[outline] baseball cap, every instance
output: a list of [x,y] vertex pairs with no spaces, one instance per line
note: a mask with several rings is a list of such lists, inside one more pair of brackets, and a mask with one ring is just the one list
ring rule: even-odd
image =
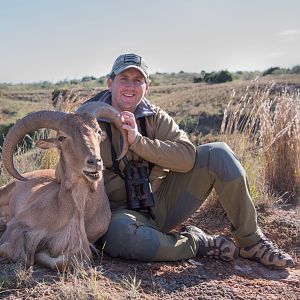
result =
[[117,75],[127,69],[132,68],[138,69],[143,75],[148,82],[149,78],[148,67],[145,61],[141,56],[134,54],[122,54],[116,59],[114,63],[111,71],[109,75],[111,76],[113,75]]

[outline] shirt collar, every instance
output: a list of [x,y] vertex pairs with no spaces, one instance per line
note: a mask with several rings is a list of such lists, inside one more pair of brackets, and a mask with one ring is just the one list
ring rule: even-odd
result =
[[[155,114],[155,107],[147,98],[143,97],[140,103],[137,107],[134,113],[136,119],[143,117],[150,116]],[[111,93],[108,89],[101,97],[99,100],[100,101],[111,105]],[[99,119],[99,120],[107,122],[107,119]]]

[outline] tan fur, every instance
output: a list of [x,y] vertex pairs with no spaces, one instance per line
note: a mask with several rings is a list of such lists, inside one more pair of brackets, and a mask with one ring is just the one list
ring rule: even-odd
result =
[[[102,165],[92,166],[86,162],[89,157],[100,157],[99,137],[95,132],[100,129],[95,121],[88,121],[76,116],[79,122],[71,117],[72,129],[67,134],[68,139],[58,146],[62,153],[59,164],[60,176],[59,184],[56,179],[54,170],[41,170],[23,174],[27,181],[14,181],[0,189],[0,211],[4,210],[8,211],[9,217],[6,230],[0,239],[0,255],[10,261],[21,261],[30,266],[35,262],[53,269],[62,268],[74,260],[79,261],[91,258],[90,244],[100,238],[107,230],[111,216],[108,198],[105,192],[102,174]],[[100,171],[100,180],[89,180],[83,173],[83,169],[91,172]],[[40,142],[45,147],[48,141]]]

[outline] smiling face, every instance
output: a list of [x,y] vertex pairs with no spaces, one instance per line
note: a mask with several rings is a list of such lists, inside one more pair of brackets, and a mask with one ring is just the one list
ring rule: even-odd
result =
[[134,68],[130,68],[117,75],[116,75],[114,79],[109,78],[107,83],[112,95],[112,106],[119,111],[129,111],[133,113],[138,105],[142,99],[147,93],[149,86],[145,78],[140,71]]

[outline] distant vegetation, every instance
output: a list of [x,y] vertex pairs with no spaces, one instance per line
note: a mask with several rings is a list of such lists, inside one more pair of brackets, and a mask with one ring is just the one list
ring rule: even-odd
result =
[[[225,70],[216,72],[187,73],[183,71],[176,73],[159,73],[151,74],[151,88],[148,97],[155,104],[166,110],[189,135],[193,143],[197,145],[203,143],[220,140],[226,140],[241,160],[248,173],[251,192],[253,197],[258,201],[268,196],[274,203],[278,198],[296,202],[300,195],[300,173],[299,144],[300,138],[299,123],[300,66],[296,66],[290,69],[283,69],[276,66],[262,72],[237,72],[233,73]],[[14,121],[30,112],[42,109],[58,109],[64,111],[72,111],[83,101],[106,88],[106,77],[100,77],[86,76],[79,80],[68,80],[55,83],[45,82],[29,84],[0,84],[0,157],[3,138]],[[55,163],[55,155],[51,153],[46,154],[34,149],[27,151],[35,139],[35,135],[30,135],[18,149],[17,154],[26,152],[26,155],[17,156],[16,163],[21,172],[43,167],[53,167]],[[0,160],[0,186],[9,180]],[[222,131],[220,136],[220,127]]]
[[223,71],[207,73],[204,71],[201,72],[201,76],[197,77],[194,78],[194,83],[202,82],[211,83],[215,83],[213,84],[228,82],[233,80],[233,76],[230,72],[226,70],[221,70]]
[[262,74],[264,76],[274,74],[272,75],[287,74],[300,74],[300,65],[297,65],[290,69],[288,69],[277,67],[272,67],[264,71]]
[[[231,72],[227,70],[208,72],[203,70],[199,73],[190,73],[182,71],[175,73],[163,73],[157,72],[150,75],[152,86],[168,84],[174,84],[192,82],[197,83],[201,82],[212,83],[222,83],[234,80],[245,80],[254,79],[258,76],[292,74],[300,74],[300,65],[296,65],[295,67],[289,68],[272,67],[264,71],[243,71]],[[106,85],[106,76],[97,77],[93,76],[85,76],[80,79],[61,80],[55,83],[44,81],[26,84],[21,83],[17,84],[7,83],[0,83],[0,98],[1,96],[2,90],[11,89],[17,90],[20,89],[24,90],[29,89],[60,89],[76,87],[77,88],[92,88]]]

